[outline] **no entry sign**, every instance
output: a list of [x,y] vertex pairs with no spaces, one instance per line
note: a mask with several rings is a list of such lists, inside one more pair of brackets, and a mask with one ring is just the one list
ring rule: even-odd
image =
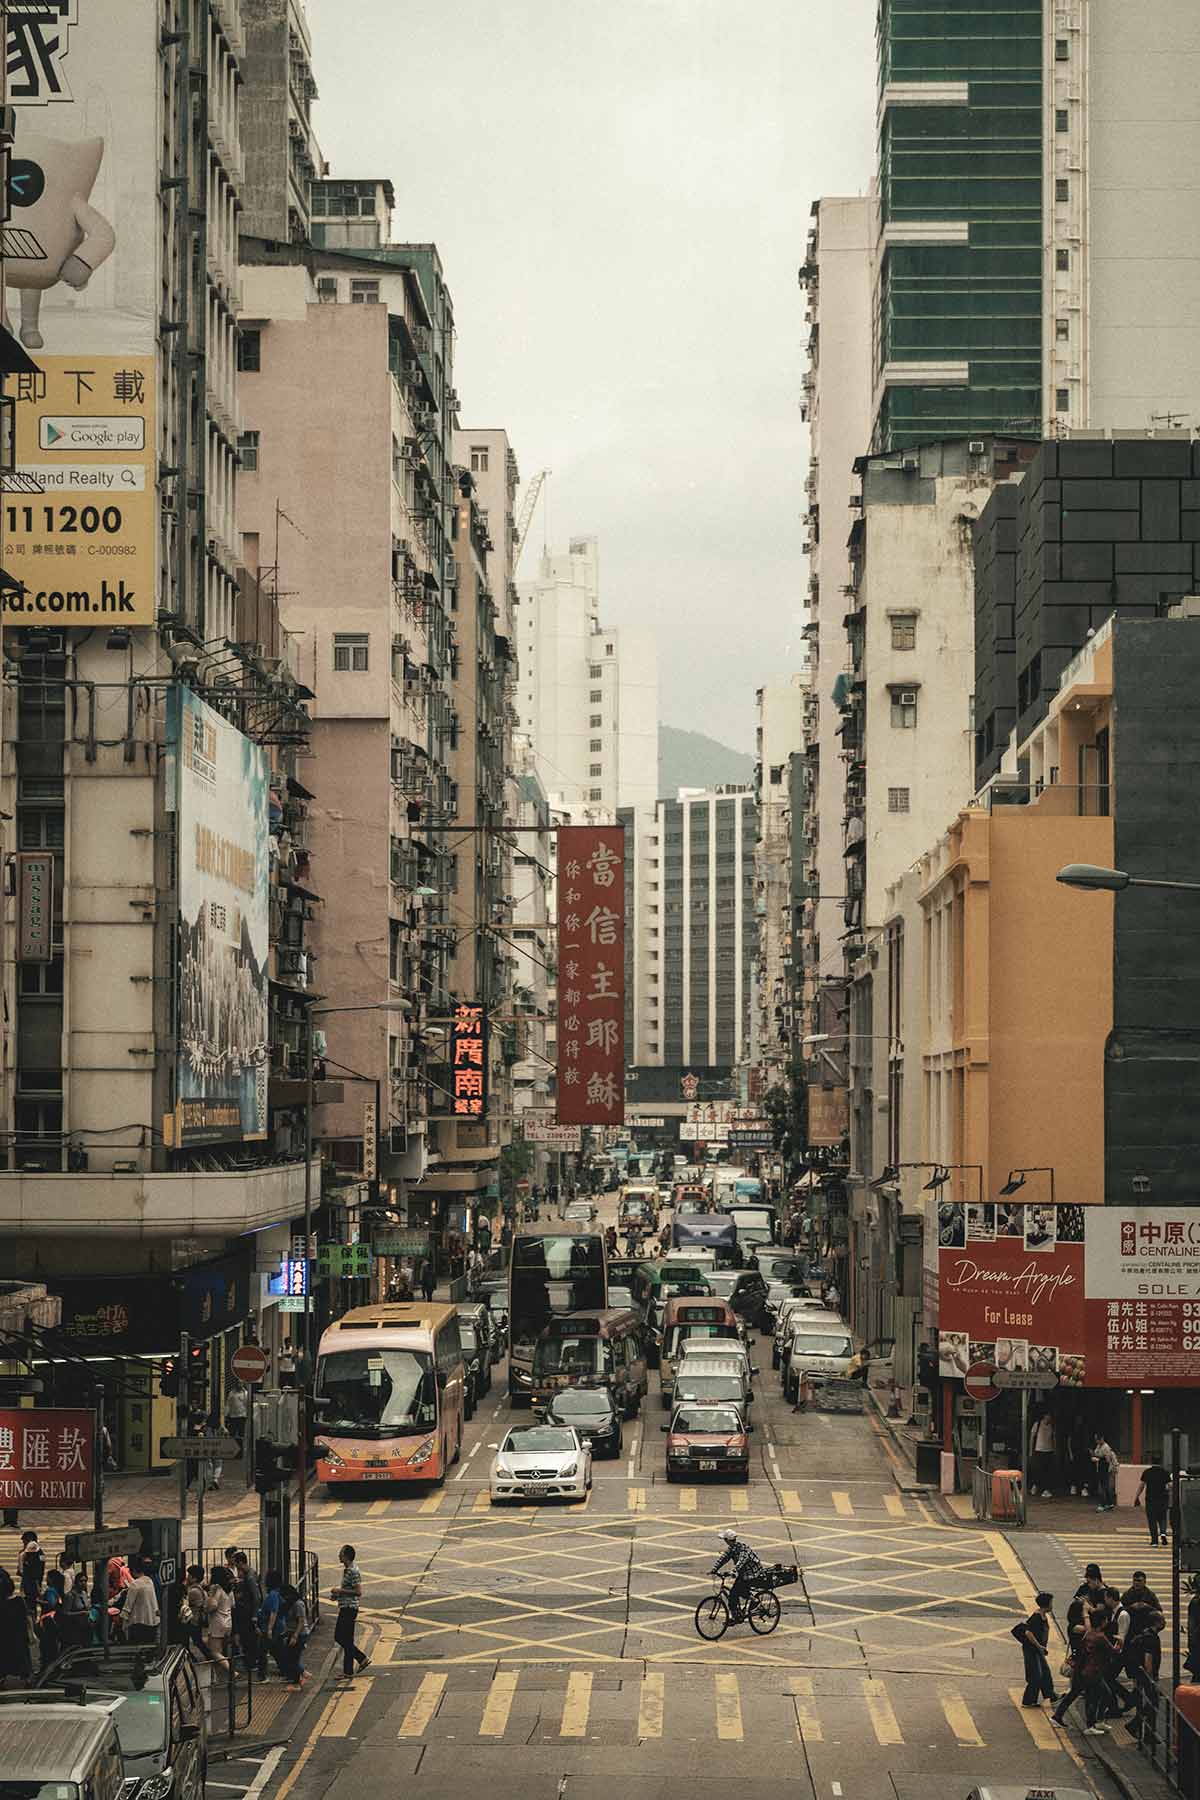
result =
[[993,1364],[986,1362],[977,1362],[968,1369],[964,1383],[966,1393],[978,1402],[988,1402],[997,1398],[1000,1390],[993,1384],[996,1371]]
[[266,1371],[269,1358],[260,1346],[252,1344],[247,1344],[238,1348],[231,1358],[231,1370],[240,1380],[251,1384],[261,1382]]

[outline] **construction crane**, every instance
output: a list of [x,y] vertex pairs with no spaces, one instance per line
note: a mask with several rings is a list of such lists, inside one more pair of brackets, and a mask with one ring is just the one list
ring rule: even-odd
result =
[[546,479],[552,473],[547,468],[539,471],[532,481],[523,500],[515,532],[515,540],[513,548],[513,570],[514,576],[527,538],[534,510]]

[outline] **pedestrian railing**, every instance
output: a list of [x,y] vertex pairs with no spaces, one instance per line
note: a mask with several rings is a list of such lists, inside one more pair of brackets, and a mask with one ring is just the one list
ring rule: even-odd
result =
[[977,1463],[973,1470],[972,1489],[972,1500],[975,1516],[980,1519],[987,1519],[990,1514],[991,1488],[990,1475]]
[[1186,1800],[1200,1800],[1200,1736],[1170,1698],[1151,1677],[1139,1671],[1137,1678],[1137,1708],[1132,1728],[1140,1751]]
[[972,1484],[972,1500],[975,1516],[980,1519],[998,1518],[1017,1526],[1026,1525],[1026,1501],[1024,1484],[1020,1474],[991,1471],[976,1464],[973,1471]]

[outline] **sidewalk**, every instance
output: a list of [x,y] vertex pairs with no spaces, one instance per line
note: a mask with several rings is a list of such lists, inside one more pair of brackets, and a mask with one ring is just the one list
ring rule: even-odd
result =
[[[119,1528],[132,1518],[179,1517],[178,1478],[171,1472],[161,1475],[105,1475],[103,1516],[105,1527]],[[93,1530],[93,1513],[90,1508],[49,1510],[23,1516],[20,1528],[0,1528],[0,1565],[13,1573],[23,1528],[36,1528],[49,1562],[62,1548],[65,1533]],[[215,1546],[221,1529],[235,1523],[244,1530],[247,1522],[257,1522],[259,1500],[253,1489],[245,1489],[244,1463],[239,1458],[226,1464],[221,1488],[205,1493],[205,1538]],[[185,1537],[190,1526],[195,1537],[196,1496],[194,1486],[189,1495]],[[210,1521],[214,1531],[209,1537]]]

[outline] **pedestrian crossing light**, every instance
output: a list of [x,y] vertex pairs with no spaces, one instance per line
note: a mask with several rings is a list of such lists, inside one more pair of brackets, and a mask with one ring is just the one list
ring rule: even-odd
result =
[[187,1400],[190,1411],[208,1414],[209,1361],[209,1348],[208,1343],[189,1345],[187,1368]]
[[285,1485],[295,1467],[297,1450],[292,1446],[279,1446],[265,1439],[258,1439],[255,1443],[255,1491],[262,1496],[276,1492]]

